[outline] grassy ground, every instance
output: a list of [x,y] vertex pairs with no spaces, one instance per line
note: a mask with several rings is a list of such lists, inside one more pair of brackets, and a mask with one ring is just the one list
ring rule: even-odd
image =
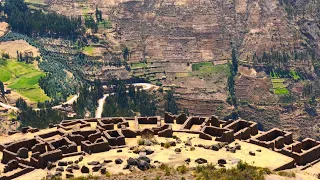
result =
[[91,56],[92,56],[94,51],[94,47],[90,46],[87,46],[83,48],[83,53],[87,54]]
[[131,69],[141,68],[145,68],[148,67],[148,64],[144,63],[131,63],[130,66],[131,64]]
[[16,61],[16,60],[11,59],[9,60],[0,60],[0,80],[7,83],[9,88],[11,88],[23,96],[34,102],[42,102],[50,99],[39,86],[38,82],[39,78],[40,78],[45,75],[44,72],[41,71],[31,64],[28,64]]

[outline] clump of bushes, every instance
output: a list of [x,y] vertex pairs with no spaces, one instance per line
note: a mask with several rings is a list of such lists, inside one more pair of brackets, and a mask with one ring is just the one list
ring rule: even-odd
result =
[[184,165],[180,165],[182,166],[178,166],[176,169],[176,171],[182,174],[185,174],[187,171],[187,167]]

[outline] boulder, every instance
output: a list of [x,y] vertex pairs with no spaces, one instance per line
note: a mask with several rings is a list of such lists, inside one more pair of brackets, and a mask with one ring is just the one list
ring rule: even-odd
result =
[[190,151],[194,151],[195,149],[195,147],[190,147]]
[[116,151],[118,152],[116,153],[119,153],[123,151],[120,149]]
[[150,164],[144,160],[140,160],[142,159],[138,160],[138,162],[137,167],[142,171],[144,171],[150,169]]
[[255,152],[251,151],[249,151],[249,155],[254,156],[255,156]]
[[259,152],[263,151],[260,149],[255,150],[258,152]]
[[128,165],[128,164],[123,167],[124,170],[129,169],[130,165]]
[[226,164],[227,163],[225,159],[219,159],[218,162],[218,164]]
[[138,161],[136,159],[129,157],[131,158],[127,159],[127,164],[130,165],[134,166],[138,164]]
[[123,160],[119,158],[115,160],[115,164],[122,164]]
[[214,151],[219,151],[220,147],[219,146],[215,144],[216,145],[212,145],[211,149]]
[[79,162],[79,160],[75,160],[75,162],[73,163],[78,164]]
[[236,144],[234,148],[237,150],[241,150],[241,145],[240,144]]
[[48,172],[46,176],[46,179],[53,179],[54,177],[54,175],[52,173]]
[[99,171],[102,167],[102,165],[97,165],[93,167],[92,166],[92,171],[95,172]]
[[89,168],[88,167],[84,165],[84,166],[81,167],[81,172],[84,173],[89,173]]
[[28,152],[29,152],[27,148],[24,147],[20,148],[17,152],[17,156],[21,158],[25,158],[24,159],[28,158]]
[[175,151],[176,153],[180,153],[181,151],[181,149],[180,148],[176,148]]
[[236,153],[236,149],[235,148],[231,148],[230,151],[232,153]]
[[73,164],[73,161],[68,161],[69,166],[71,164]]
[[199,158],[195,160],[196,163],[201,164],[207,163],[207,160],[203,158]]
[[188,157],[185,161],[186,163],[190,163],[191,161],[190,157],[189,159]]
[[69,164],[65,161],[59,161],[58,164],[58,166],[67,166]]
[[60,166],[56,168],[56,171],[64,172],[64,168]]
[[212,147],[208,145],[206,145],[205,144],[204,149],[211,149]]

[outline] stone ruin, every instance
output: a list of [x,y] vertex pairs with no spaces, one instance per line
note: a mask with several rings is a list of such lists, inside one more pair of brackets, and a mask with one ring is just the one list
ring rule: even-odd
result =
[[0,151],[4,154],[0,162],[5,165],[3,172],[0,177],[0,180],[9,180],[30,172],[37,168],[45,169],[49,163],[55,162],[67,157],[108,151],[112,149],[116,149],[126,147],[126,139],[139,136],[152,135],[156,135],[160,137],[172,137],[174,132],[199,134],[199,138],[206,140],[213,140],[228,143],[232,142],[236,139],[261,146],[290,157],[294,160],[276,169],[277,170],[292,168],[296,165],[303,166],[309,165],[320,160],[320,142],[309,138],[305,139],[300,142],[293,140],[292,133],[275,128],[265,132],[259,131],[257,123],[240,119],[235,121],[227,121],[219,120],[216,116],[206,117],[192,116],[188,118],[185,114],[175,115],[166,112],[163,119],[159,116],[149,117],[119,117],[99,118],[72,120],[65,120],[56,125],[50,125],[49,130],[45,133],[39,134],[38,130],[30,127],[22,128],[21,133],[36,133],[34,137],[30,139],[22,139],[0,144]]

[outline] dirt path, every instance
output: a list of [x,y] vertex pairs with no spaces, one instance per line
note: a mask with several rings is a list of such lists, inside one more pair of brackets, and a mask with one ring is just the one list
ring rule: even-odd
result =
[[95,118],[101,118],[104,104],[105,102],[106,97],[110,96],[108,95],[110,94],[106,94],[102,97],[104,98],[99,99],[98,102],[98,106],[95,116]]

